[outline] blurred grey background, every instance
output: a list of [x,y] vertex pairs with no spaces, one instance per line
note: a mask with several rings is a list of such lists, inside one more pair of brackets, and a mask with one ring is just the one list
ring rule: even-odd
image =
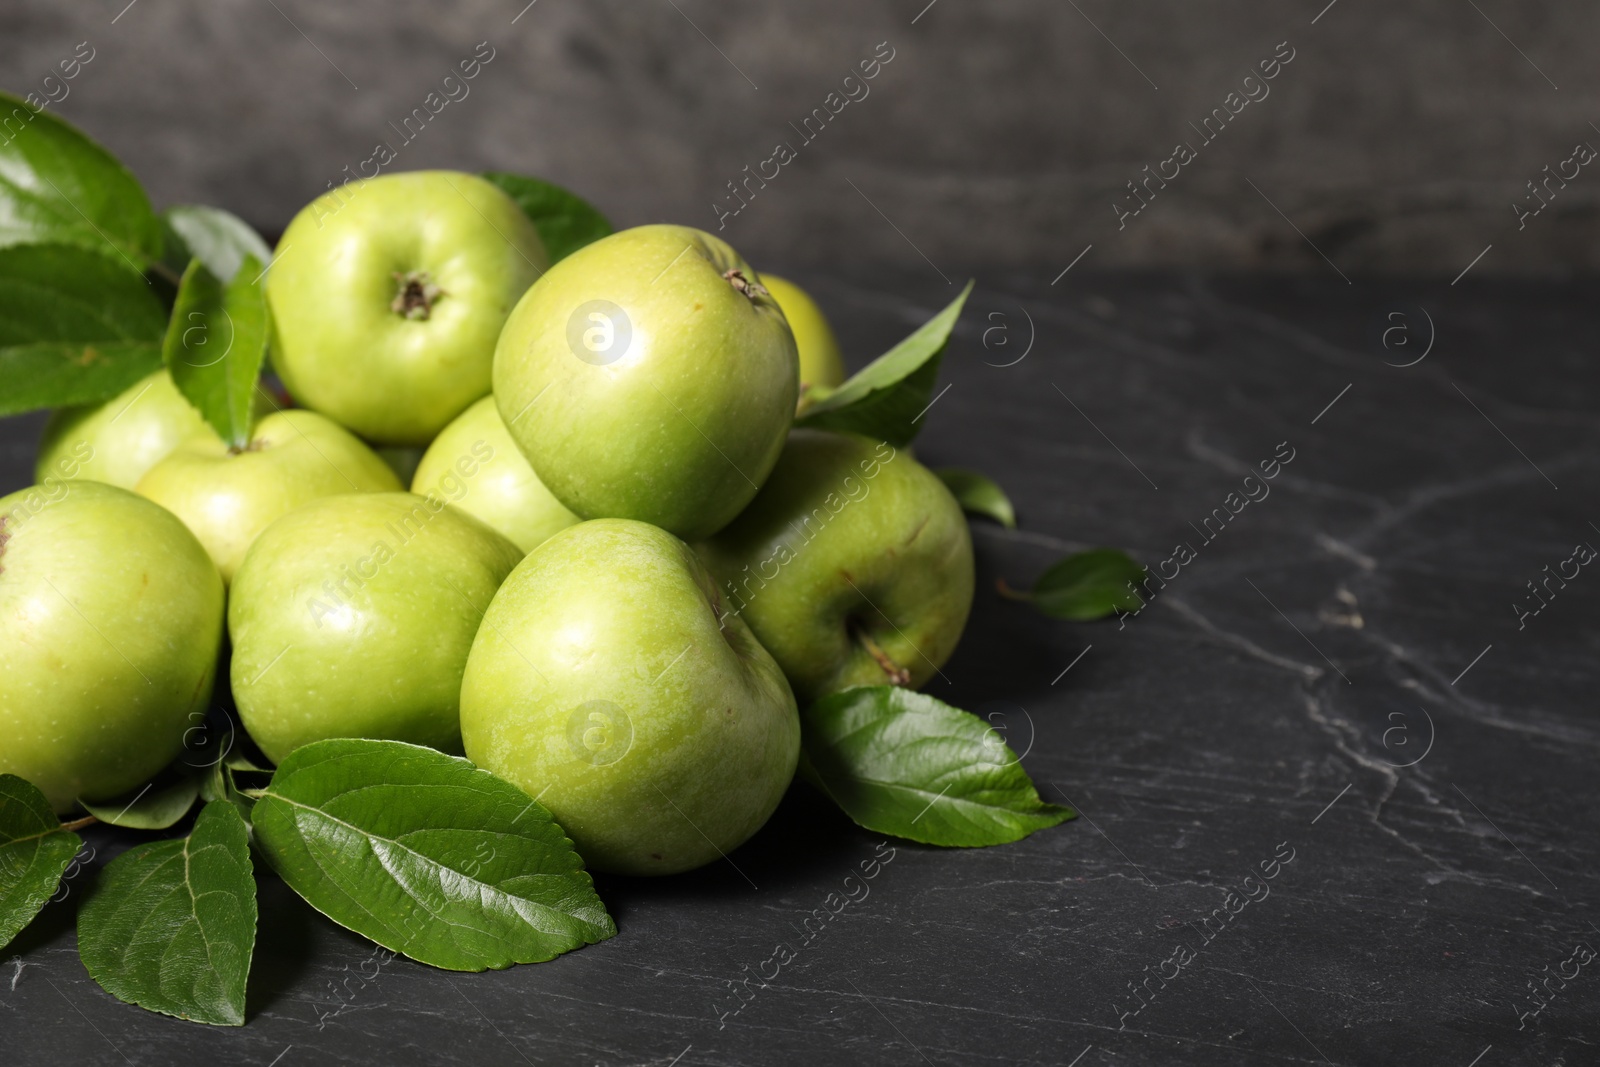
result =
[[[272,235],[306,202],[385,141],[398,152],[392,168],[508,169],[540,175],[580,191],[621,225],[677,220],[716,231],[729,182],[757,169],[785,141],[796,154],[720,232],[756,263],[821,265],[845,259],[927,268],[951,277],[990,264],[1056,273],[1092,243],[1096,268],[1157,265],[1456,274],[1491,244],[1478,272],[1560,273],[1597,267],[1600,172],[1573,160],[1581,141],[1598,146],[1600,4],[1500,0],[1279,0],[1273,3],[1100,0],[812,0],[734,4],[700,0],[414,0],[333,4],[299,0],[5,0],[0,9],[0,58],[9,92],[32,92],[86,41],[94,56],[70,82],[54,82],[55,110],[106,144],[139,174],[158,206],[194,201],[229,207]],[[1295,57],[1207,144],[1194,129],[1276,51]],[[494,57],[406,142],[398,128],[483,41]],[[874,53],[894,56],[808,143],[796,127]],[[1136,217],[1127,183],[1167,159],[1181,140],[1199,151]]]

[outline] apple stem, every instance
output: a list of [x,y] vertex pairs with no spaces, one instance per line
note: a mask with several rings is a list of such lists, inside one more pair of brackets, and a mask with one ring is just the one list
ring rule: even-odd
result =
[[97,817],[90,815],[68,822],[63,823],[59,826],[62,831],[75,831],[100,821]]
[[758,296],[769,295],[769,291],[759,283],[748,280],[739,269],[735,268],[724,272],[723,277],[738,291],[753,301]]
[[882,647],[876,643],[863,627],[855,626],[854,635],[861,645],[885,672],[891,684],[899,686],[909,686],[911,679],[910,671],[897,664]]
[[1029,601],[1033,599],[1032,594],[1015,590],[1010,587],[1003,578],[996,578],[996,590],[1004,598],[1020,601]]
[[425,271],[408,271],[403,273],[395,271],[392,276],[398,284],[397,294],[391,303],[391,310],[408,320],[426,320],[430,318],[432,306],[439,296],[446,295],[445,291],[431,281],[429,273]]

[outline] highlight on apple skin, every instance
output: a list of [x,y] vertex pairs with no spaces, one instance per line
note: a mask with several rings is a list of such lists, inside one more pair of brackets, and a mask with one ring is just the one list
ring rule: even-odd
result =
[[224,587],[216,568],[196,537],[171,513],[124,489],[89,480],[60,480],[0,497],[0,618],[7,620],[0,646],[0,772],[18,775],[40,788],[58,813],[67,813],[78,799],[108,800],[147,781],[180,754],[184,733],[202,719],[210,699],[222,636]]

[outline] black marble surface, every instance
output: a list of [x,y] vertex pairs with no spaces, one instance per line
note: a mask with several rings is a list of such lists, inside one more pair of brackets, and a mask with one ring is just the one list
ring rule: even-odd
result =
[[[1078,805],[1084,817],[1005,848],[944,851],[895,842],[866,899],[833,917],[764,988],[756,970],[880,844],[798,786],[763,833],[725,862],[666,881],[598,880],[621,931],[615,939],[539,966],[454,975],[396,959],[371,976],[370,945],[315,915],[270,875],[262,875],[260,931],[246,1027],[219,1030],[143,1012],[101,993],[77,959],[72,930],[75,884],[0,956],[0,1063],[455,1064],[1299,1064],[1574,1065],[1600,1062],[1600,963],[1559,980],[1577,945],[1596,946],[1595,659],[1600,647],[1600,574],[1583,568],[1534,616],[1526,585],[1600,538],[1600,447],[1592,300],[1585,285],[1478,280],[1346,284],[1331,273],[1296,279],[1090,275],[1062,278],[981,278],[917,448],[924,463],[982,468],[1009,489],[1023,522],[1016,533],[977,522],[980,590],[964,644],[929,691],[1001,725],[1048,798]],[[996,578],[1022,586],[1066,550],[1107,543],[1159,562],[1186,541],[1195,555],[1137,618],[1098,624],[1055,623],[995,594]],[[882,349],[954,294],[938,277],[857,270],[854,283],[799,273],[831,313],[855,362]],[[1196,528],[1280,448],[1294,459],[1210,541]],[[0,422],[0,492],[27,483],[37,417]],[[1177,971],[1137,1012],[1128,984]],[[90,871],[130,839],[96,831]],[[1243,882],[1264,861],[1293,854],[1269,882]]]

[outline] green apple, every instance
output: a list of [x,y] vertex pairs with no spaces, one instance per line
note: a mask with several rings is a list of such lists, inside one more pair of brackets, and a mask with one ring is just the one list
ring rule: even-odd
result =
[[52,414],[40,442],[35,474],[40,483],[51,477],[92,479],[132,490],[144,473],[188,438],[209,430],[202,416],[179,392],[166,370],[149,375],[114,398],[101,403],[63,408]]
[[668,874],[695,868],[735,849],[766,822],[793,777],[799,751],[799,723],[794,698],[775,663],[738,618],[725,618],[713,580],[687,545],[660,529],[631,520],[607,519],[579,523],[554,535],[520,562],[491,603],[468,660],[461,693],[461,726],[466,755],[476,763],[522,788],[550,810],[592,868],[627,874]]
[[77,797],[92,801],[110,799],[147,781],[178,755],[185,731],[201,720],[210,699],[222,633],[224,590],[217,570],[193,534],[169,512],[123,489],[89,480],[58,481],[0,497],[0,711],[0,772],[22,776],[41,790],[58,812],[68,811]]
[[802,703],[852,685],[898,684],[919,687],[932,677],[953,652],[964,627],[974,592],[974,562],[969,530],[960,507],[941,481],[904,451],[855,435],[796,429],[762,492],[736,522],[697,548],[720,583],[731,612],[744,619],[781,666]]
[[528,291],[505,324],[494,357],[494,395],[507,427],[543,483],[568,509],[585,518],[619,517],[646,521],[688,539],[709,535],[731,520],[749,502],[774,465],[794,413],[799,383],[794,339],[780,309],[735,250],[711,235],[683,226],[649,225],[613,234],[564,258]]
[[265,754],[276,763],[304,744],[337,736],[391,739],[461,752],[458,710],[463,669],[478,625],[498,586],[524,555],[510,541],[442,500],[403,492],[324,497],[289,513],[266,529],[247,553],[231,588],[227,620],[233,647],[230,680],[242,723]]
[[845,381],[845,371],[840,348],[828,320],[810,295],[794,283],[776,275],[763,272],[760,280],[781,307],[795,337],[799,361],[799,377],[802,394],[809,388],[819,386],[836,387]]
[[546,489],[507,431],[492,397],[485,397],[467,409],[439,435],[422,458],[412,483],[412,492],[423,494],[433,493],[491,526],[528,552],[559,530],[581,521]]
[[209,429],[192,437],[140,478],[136,492],[162,505],[182,519],[205,546],[226,581],[230,581],[251,543],[274,519],[311,500],[334,494],[392,491],[402,488],[393,471],[361,441],[327,418],[308,410],[279,411],[260,420],[246,449],[235,452]]
[[532,223],[507,195],[485,179],[459,171],[418,171],[352,182],[319,197],[296,215],[280,241],[265,284],[275,325],[272,364],[298,403],[329,416],[371,442],[423,446],[470,403],[488,393],[495,341],[514,304],[549,265],[547,253]]

